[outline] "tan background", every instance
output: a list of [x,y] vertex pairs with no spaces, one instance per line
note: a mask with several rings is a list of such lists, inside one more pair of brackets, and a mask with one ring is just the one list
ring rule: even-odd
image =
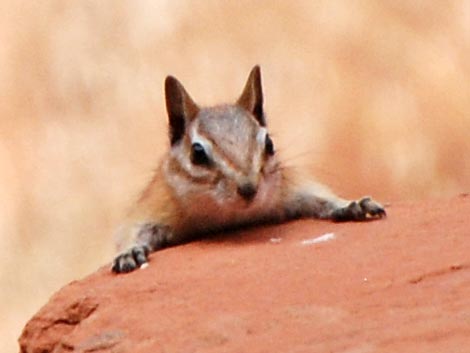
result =
[[126,209],[148,178],[166,146],[166,120],[161,85],[167,73],[177,76],[200,104],[212,104],[236,99],[253,64],[262,65],[267,112],[276,146],[289,165],[297,165],[307,169],[346,197],[371,194],[384,201],[445,197],[470,190],[470,1],[257,1],[56,1],[1,0],[0,5],[0,243],[0,352],[17,352],[15,340],[26,320],[44,303],[53,291],[109,262],[113,253],[112,233]]

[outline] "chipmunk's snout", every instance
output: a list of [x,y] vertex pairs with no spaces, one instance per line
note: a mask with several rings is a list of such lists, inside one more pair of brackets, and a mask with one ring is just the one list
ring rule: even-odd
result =
[[249,201],[253,200],[257,193],[257,186],[250,182],[248,182],[242,184],[238,186],[237,191],[240,196],[247,201]]

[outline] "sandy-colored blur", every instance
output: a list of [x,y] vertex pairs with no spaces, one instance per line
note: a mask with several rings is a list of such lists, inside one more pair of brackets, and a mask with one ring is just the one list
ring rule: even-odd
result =
[[129,204],[151,174],[167,143],[162,83],[166,74],[176,75],[201,105],[235,100],[253,64],[262,65],[267,113],[277,148],[286,158],[286,164],[303,166],[347,197],[372,194],[381,200],[412,199],[450,195],[470,189],[470,1],[327,1],[158,1],[154,0],[104,1],[49,1],[1,0],[0,7],[0,244],[2,251],[0,259],[0,352],[17,351],[15,340],[26,320],[43,304],[54,290],[110,261],[113,252],[112,233]]

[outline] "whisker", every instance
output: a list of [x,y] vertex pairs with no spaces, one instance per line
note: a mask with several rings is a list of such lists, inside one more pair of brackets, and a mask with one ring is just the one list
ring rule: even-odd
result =
[[312,161],[301,160],[299,156],[298,158],[289,158],[283,159],[275,169],[276,171],[295,170],[301,170],[312,176],[313,179],[316,175],[322,178],[328,179],[333,178],[333,179],[338,178],[339,174],[335,170],[334,168],[328,168],[321,163],[323,159],[316,159]]

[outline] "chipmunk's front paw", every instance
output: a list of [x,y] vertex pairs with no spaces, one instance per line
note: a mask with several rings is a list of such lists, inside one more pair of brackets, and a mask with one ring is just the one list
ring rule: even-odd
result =
[[127,273],[132,271],[138,268],[143,264],[147,262],[149,251],[148,247],[139,245],[133,247],[122,253],[117,256],[114,260],[112,268],[112,271],[116,273]]
[[350,202],[348,206],[336,209],[332,214],[332,219],[335,221],[361,221],[365,220],[369,218],[381,218],[386,216],[385,210],[383,206],[369,197],[365,197],[357,201]]

